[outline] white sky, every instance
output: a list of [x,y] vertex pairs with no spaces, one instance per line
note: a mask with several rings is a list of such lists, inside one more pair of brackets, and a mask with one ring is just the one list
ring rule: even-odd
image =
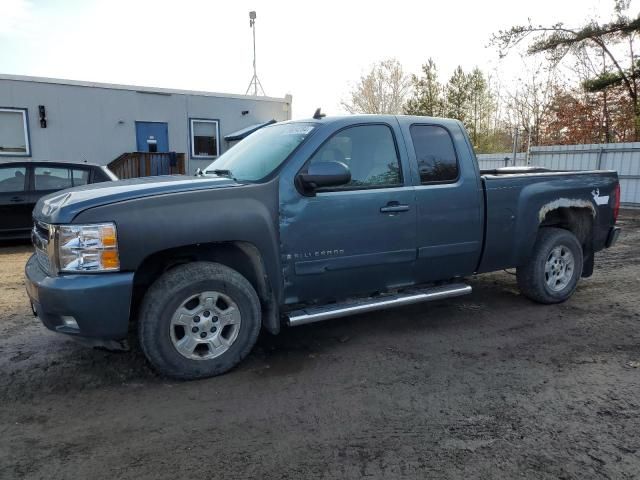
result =
[[[433,57],[440,68],[441,78],[445,80],[458,63],[468,70],[477,65],[486,71],[497,69],[507,80],[517,74],[519,61],[498,62],[497,53],[487,46],[491,33],[518,23],[554,23],[560,21],[573,26],[596,13],[607,19],[614,0],[541,0],[522,2],[516,0],[392,1],[336,1],[180,0],[0,0],[0,72],[5,73],[244,94],[252,74],[251,33],[248,20],[248,10],[257,10],[257,59],[258,75],[268,96],[282,97],[287,93],[293,94],[293,118],[309,117],[319,105],[329,114],[341,113],[340,100],[347,97],[350,87],[375,61],[389,57],[397,57],[409,73],[417,73],[428,57]],[[632,11],[636,13],[639,0],[634,0]]]

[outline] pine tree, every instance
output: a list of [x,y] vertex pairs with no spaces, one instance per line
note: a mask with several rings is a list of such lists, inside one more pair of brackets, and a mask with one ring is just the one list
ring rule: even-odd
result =
[[473,71],[468,76],[468,93],[469,97],[468,106],[469,111],[468,116],[469,131],[474,146],[480,145],[481,141],[481,137],[487,137],[491,128],[491,117],[494,107],[494,100],[487,81],[483,72],[476,66]]
[[419,77],[415,75],[412,76],[412,83],[414,91],[412,98],[406,104],[404,108],[404,112],[410,115],[439,116],[443,115],[443,109],[442,86],[438,80],[437,66],[432,58],[429,58],[426,64],[422,65],[423,76]]
[[468,128],[469,79],[468,75],[462,70],[461,66],[458,66],[449,80],[445,88],[446,100],[445,112],[447,117],[454,118],[462,121]]

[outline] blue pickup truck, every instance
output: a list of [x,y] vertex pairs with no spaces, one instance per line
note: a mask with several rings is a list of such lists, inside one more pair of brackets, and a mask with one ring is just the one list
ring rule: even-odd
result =
[[614,171],[551,171],[538,168],[510,168],[481,171],[462,123],[454,120],[411,116],[361,116],[327,117],[317,114],[312,119],[274,124],[256,132],[221,156],[197,177],[171,176],[134,179],[69,189],[40,199],[34,210],[33,242],[36,250],[26,265],[26,286],[34,310],[46,327],[96,345],[119,346],[135,326],[143,352],[159,372],[176,378],[191,379],[221,374],[239,363],[250,351],[262,329],[276,335],[283,325],[293,326],[364,312],[468,294],[472,288],[463,282],[465,276],[515,267],[522,295],[542,304],[560,303],[572,295],[580,278],[593,274],[595,252],[614,244],[619,233],[616,223],[620,199],[618,177]]

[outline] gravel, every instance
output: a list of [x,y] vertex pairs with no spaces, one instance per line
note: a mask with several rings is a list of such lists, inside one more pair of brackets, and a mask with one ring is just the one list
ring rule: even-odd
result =
[[31,314],[23,284],[23,266],[30,253],[29,245],[3,245],[0,254],[0,478],[58,479],[83,478],[103,479],[246,478],[275,479],[330,478],[505,478],[628,479],[640,477],[640,305],[640,211],[626,210],[619,221],[624,230],[617,247],[597,254],[594,277],[582,280],[575,295],[563,305],[540,306],[519,295],[514,276],[502,272],[470,278],[474,293],[464,297],[287,329],[278,337],[263,336],[244,364],[224,376],[193,382],[172,382],[153,373],[138,348],[122,354],[87,348],[47,330]]

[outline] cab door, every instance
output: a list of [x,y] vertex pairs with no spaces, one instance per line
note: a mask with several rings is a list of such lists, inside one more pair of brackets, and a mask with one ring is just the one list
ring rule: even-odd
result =
[[459,123],[452,121],[442,121],[442,123],[408,123],[402,126],[412,164],[415,169],[415,190],[417,209],[417,245],[418,253],[416,273],[416,283],[422,283],[448,279],[473,273],[477,267],[481,253],[483,237],[483,194],[475,161],[465,135]]
[[[405,151],[398,142],[399,132],[396,125],[378,122],[364,123],[335,130],[305,159],[302,167],[281,177],[281,207],[280,226],[282,259],[285,278],[285,303],[334,300],[356,295],[368,294],[408,285],[413,282],[413,268],[416,258],[416,203]],[[321,189],[310,195],[305,195],[295,188],[295,174],[305,170],[311,162],[337,161],[345,163],[351,171],[351,183],[338,187]]]

